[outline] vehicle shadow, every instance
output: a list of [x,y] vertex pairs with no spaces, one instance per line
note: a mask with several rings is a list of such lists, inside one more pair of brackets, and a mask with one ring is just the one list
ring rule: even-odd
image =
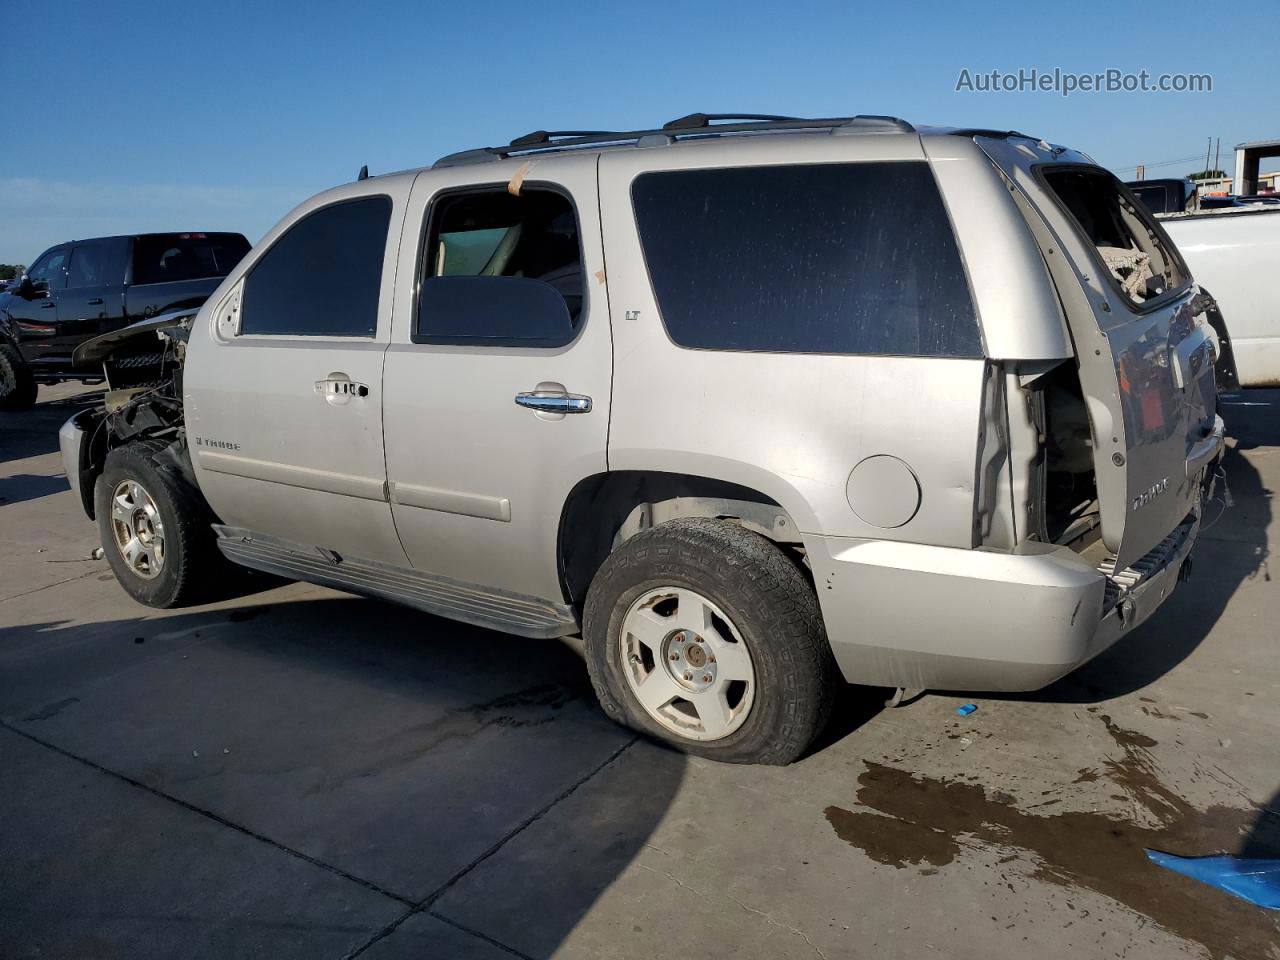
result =
[[[539,891],[512,900],[538,908],[518,917],[505,907],[497,929],[481,931],[530,956],[549,956],[638,853],[664,816],[684,777],[686,757],[649,746],[607,720],[596,704],[579,652],[568,642],[531,640],[471,627],[380,602],[332,595],[289,596],[307,588],[291,587],[233,605],[166,616],[0,627],[0,713],[7,727],[47,743],[402,899],[427,913],[475,927],[476,911],[508,883]],[[23,898],[25,926],[9,935],[50,948],[96,934],[74,909],[80,864],[68,862],[45,865],[59,879],[33,893],[14,872],[0,871],[0,903]],[[128,846],[137,824],[94,810],[92,797],[84,800],[86,824],[57,824],[59,830],[84,830],[89,843]],[[140,868],[156,876],[95,877],[95,884],[153,891],[161,886],[173,852],[160,849]],[[241,900],[270,899],[269,880],[236,871],[221,882],[242,885]],[[145,952],[147,930],[122,925],[116,948]],[[442,948],[415,941],[415,924],[406,923],[404,938],[432,954]],[[563,861],[565,836],[572,836],[572,870]],[[39,848],[8,847],[22,857],[40,858]],[[138,917],[166,906],[139,902]],[[562,815],[559,805],[572,798],[572,813]]]
[[[804,757],[811,757],[826,750],[855,732],[887,708],[887,702],[894,692],[892,688],[871,687],[863,685],[848,684],[840,686],[830,721],[805,753]],[[902,706],[908,706],[923,695],[922,691],[914,697],[903,702]]]
[[0,477],[0,505],[19,503],[40,498],[70,488],[65,476],[58,475],[50,476],[27,474],[18,474],[7,477]]
[[1280,791],[1268,803],[1260,807],[1258,814],[1241,844],[1238,854],[1241,858],[1280,860]]
[[65,421],[80,410],[102,403],[103,393],[101,389],[88,390],[69,396],[56,396],[51,399],[43,399],[49,388],[40,387],[42,397],[32,409],[18,412],[0,412],[0,464],[47,454],[58,451],[58,431]]

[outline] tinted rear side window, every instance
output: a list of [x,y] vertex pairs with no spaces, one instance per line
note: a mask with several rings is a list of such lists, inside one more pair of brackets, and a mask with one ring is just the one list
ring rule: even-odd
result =
[[226,276],[250,249],[247,239],[238,234],[200,233],[158,234],[140,236],[136,239],[134,249],[133,284],[145,284],[182,281]]
[[981,346],[974,309],[953,233],[932,174],[924,162],[872,162],[677,171],[643,174],[633,182],[632,196],[644,253],[662,317],[670,337],[681,346],[706,349],[810,353],[979,357]]
[[241,326],[244,334],[346,336],[375,336],[382,271],[392,204],[389,197],[376,196],[339,203],[320,209],[296,223],[272,245],[250,271],[246,280]]
[[128,253],[128,245],[126,237],[83,241],[76,243],[70,255],[67,272],[67,288],[74,288],[114,285],[121,285],[125,278],[125,259]]

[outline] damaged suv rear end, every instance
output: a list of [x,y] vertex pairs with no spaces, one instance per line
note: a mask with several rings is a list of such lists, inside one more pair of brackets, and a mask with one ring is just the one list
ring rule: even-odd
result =
[[[1203,503],[1211,496],[1223,444],[1223,423],[1217,415],[1213,368],[1217,347],[1196,287],[1177,251],[1145,210],[1115,178],[1080,153],[1015,134],[949,132],[922,138],[956,230],[980,318],[986,367],[981,405],[972,551],[920,553],[854,546],[810,553],[816,570],[848,589],[822,597],[826,606],[866,637],[890,640],[833,645],[845,673],[892,685],[958,689],[1036,690],[1095,655],[1147,618],[1189,571]],[[892,589],[902,602],[891,608],[872,599]],[[940,628],[935,602],[941,596],[947,609],[946,626]]]

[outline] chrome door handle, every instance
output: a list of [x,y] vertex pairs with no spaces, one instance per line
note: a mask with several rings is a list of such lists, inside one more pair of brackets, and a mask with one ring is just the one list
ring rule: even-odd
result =
[[91,305],[100,305],[104,303],[103,298],[99,297],[94,297],[96,298],[91,298],[86,302]]
[[42,303],[40,307],[42,309],[52,309],[57,305],[51,301],[47,301]]
[[315,392],[322,395],[329,404],[334,406],[345,405],[351,402],[352,398],[363,398],[368,396],[370,392],[369,387],[365,384],[353,381],[345,374],[336,372],[330,374],[326,379],[315,381],[314,386]]
[[516,395],[514,399],[516,404],[529,409],[544,412],[564,414],[589,413],[592,408],[592,399],[587,396],[572,394],[550,394],[530,392],[523,392]]

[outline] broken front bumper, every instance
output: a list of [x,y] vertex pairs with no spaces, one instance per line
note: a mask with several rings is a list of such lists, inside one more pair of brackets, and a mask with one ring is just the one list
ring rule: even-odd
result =
[[94,518],[93,489],[96,477],[91,466],[90,447],[101,421],[101,413],[95,409],[81,411],[66,421],[60,429],[58,435],[60,451],[66,478],[90,520]]
[[1196,540],[1200,523],[1198,509],[1147,555],[1120,573],[1094,567],[1066,547],[1043,546],[1030,553],[1011,554],[882,541],[855,541],[839,538],[816,539],[808,550],[832,651],[848,682],[908,688],[1001,691],[1039,690],[1092,658],[1148,618],[1171,593]]

